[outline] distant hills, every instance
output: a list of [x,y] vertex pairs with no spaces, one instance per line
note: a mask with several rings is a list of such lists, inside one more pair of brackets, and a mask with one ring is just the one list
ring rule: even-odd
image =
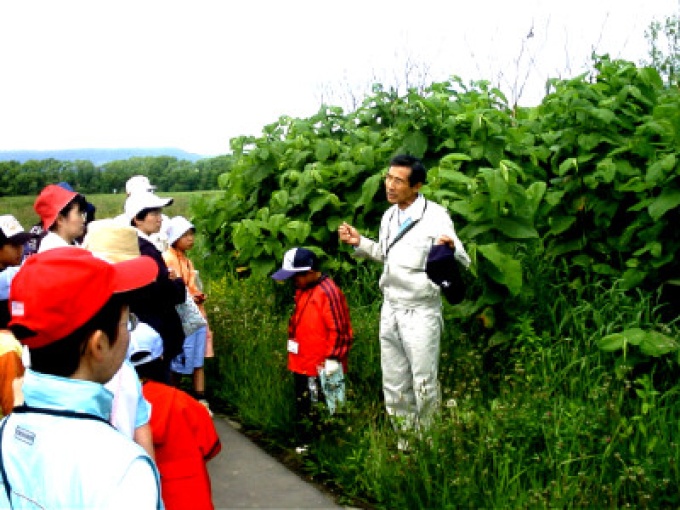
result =
[[41,151],[0,151],[0,161],[9,161],[14,160],[23,163],[29,160],[38,160],[53,159],[61,161],[72,161],[81,160],[90,161],[96,166],[102,165],[109,162],[119,160],[126,160],[133,157],[152,157],[167,156],[194,162],[205,157],[174,148],[136,148],[132,149],[76,149]]

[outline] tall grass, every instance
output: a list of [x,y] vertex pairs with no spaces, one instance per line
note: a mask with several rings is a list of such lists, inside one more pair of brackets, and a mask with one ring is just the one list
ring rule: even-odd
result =
[[[507,318],[511,339],[503,344],[488,343],[491,336],[477,319],[457,319],[453,309],[446,304],[447,325],[443,339],[440,375],[443,397],[442,414],[424,437],[413,437],[410,454],[399,452],[381,400],[380,361],[377,332],[380,299],[375,290],[378,275],[368,269],[362,278],[342,283],[350,304],[356,340],[350,355],[348,404],[342,413],[324,421],[311,454],[300,463],[309,475],[331,484],[344,502],[374,508],[453,508],[676,507],[680,504],[679,484],[680,390],[676,358],[638,359],[635,364],[619,355],[600,351],[596,342],[602,336],[629,328],[661,329],[677,337],[676,324],[661,324],[654,294],[624,292],[615,283],[597,279],[565,280],[559,267],[538,267],[531,276],[534,295],[516,306],[516,316]],[[223,277],[212,284],[209,311],[216,334],[218,366],[210,383],[217,398],[223,400],[243,422],[284,446],[291,435],[292,382],[285,368],[286,321],[292,305],[292,288],[271,283]]]

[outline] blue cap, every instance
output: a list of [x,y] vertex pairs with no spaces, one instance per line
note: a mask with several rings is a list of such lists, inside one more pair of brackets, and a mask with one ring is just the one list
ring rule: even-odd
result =
[[293,248],[285,253],[282,268],[272,274],[272,278],[279,281],[288,279],[297,273],[302,273],[310,270],[316,265],[316,255],[311,251],[304,248]]

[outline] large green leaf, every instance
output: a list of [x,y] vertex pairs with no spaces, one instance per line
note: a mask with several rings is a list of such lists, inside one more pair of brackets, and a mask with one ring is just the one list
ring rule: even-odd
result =
[[618,333],[614,333],[597,340],[596,345],[603,351],[611,352],[623,349],[628,345],[639,346],[641,352],[646,355],[657,357],[676,351],[680,348],[678,341],[673,338],[656,331],[646,331],[640,328],[630,328]]
[[567,230],[573,225],[576,220],[576,216],[556,216],[552,217],[549,217],[549,221],[550,229],[548,233],[551,235],[557,235],[561,234]]
[[652,356],[657,357],[676,351],[680,348],[680,344],[673,338],[656,331],[649,331],[644,337],[640,343],[640,348],[643,353]]
[[378,190],[378,189],[382,182],[383,178],[381,174],[376,173],[365,181],[361,188],[362,190],[361,195],[359,199],[353,206],[356,208],[369,204],[373,201],[374,197]]
[[272,258],[263,258],[259,259],[252,259],[249,264],[251,271],[252,276],[256,278],[262,278],[266,277],[274,271],[277,266],[277,262]]
[[664,188],[658,198],[654,199],[648,207],[648,211],[653,220],[658,221],[667,211],[677,208],[680,204],[680,189],[674,188]]
[[292,244],[303,243],[309,235],[311,228],[310,223],[303,221],[294,220],[287,223],[281,230],[287,239]]
[[479,245],[477,248],[484,258],[494,266],[498,272],[498,276],[495,278],[497,282],[506,286],[512,295],[518,295],[522,287],[522,271],[520,262],[504,252],[500,249],[499,244],[493,244]]
[[643,340],[646,335],[645,331],[639,328],[630,328],[622,332],[610,334],[597,340],[596,343],[599,349],[610,352],[622,349],[624,348],[626,344],[639,345]]
[[495,202],[504,202],[508,192],[508,184],[501,171],[498,169],[483,168],[481,173],[485,180],[488,188],[490,199]]
[[315,155],[316,159],[321,162],[326,161],[329,157],[331,153],[331,145],[325,140],[321,139],[316,141]]
[[461,153],[452,153],[445,156],[440,160],[439,165],[440,167],[444,167],[452,165],[457,167],[458,162],[463,161],[472,161],[472,159],[469,155]]
[[408,153],[420,158],[422,158],[426,151],[428,147],[428,141],[427,136],[420,131],[410,132],[404,139],[403,142],[404,151]]
[[646,181],[648,184],[663,185],[668,174],[673,171],[676,165],[676,158],[674,154],[668,154],[651,164],[646,173]]
[[513,239],[526,239],[539,238],[538,233],[531,223],[531,221],[521,218],[503,217],[497,217],[494,221],[495,228],[501,233],[506,236]]

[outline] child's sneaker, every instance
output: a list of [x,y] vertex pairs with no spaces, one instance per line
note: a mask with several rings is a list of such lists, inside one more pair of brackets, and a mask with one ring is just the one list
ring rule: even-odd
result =
[[305,444],[295,447],[295,452],[299,455],[305,455],[308,453],[309,449],[309,445]]

